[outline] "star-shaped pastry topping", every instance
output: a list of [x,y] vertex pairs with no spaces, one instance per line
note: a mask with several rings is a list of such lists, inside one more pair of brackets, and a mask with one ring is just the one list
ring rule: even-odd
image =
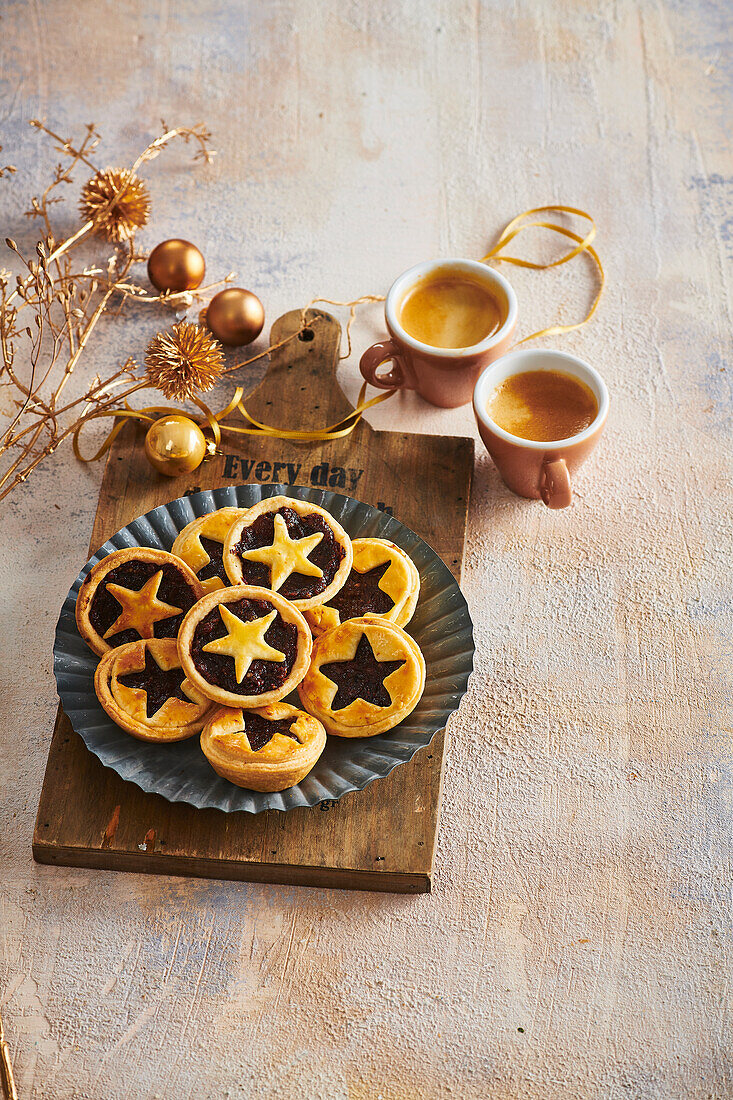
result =
[[331,710],[341,710],[359,698],[380,707],[389,707],[392,703],[392,699],[383,682],[392,673],[405,664],[405,660],[385,661],[378,661],[366,634],[362,633],[353,659],[320,665],[320,671],[339,688],[331,704]]
[[154,623],[181,614],[182,610],[158,599],[157,595],[163,576],[163,571],[159,569],[143,586],[138,592],[114,583],[108,583],[106,587],[122,608],[122,612],[103,636],[105,640],[127,629],[135,629],[142,638],[154,638]]
[[339,611],[341,621],[359,617],[369,612],[381,614],[388,612],[394,607],[395,601],[378,584],[392,563],[388,561],[362,573],[353,568],[341,590],[327,604]]
[[218,541],[210,539],[204,536],[199,536],[199,540],[203,549],[209,558],[208,563],[200,569],[197,575],[199,580],[203,581],[209,579],[218,578],[224,580],[228,585],[228,580],[224,571],[223,564],[223,544]]
[[284,517],[277,513],[274,517],[274,526],[273,541],[271,545],[244,551],[241,556],[247,560],[261,563],[270,567],[270,587],[277,592],[292,573],[319,578],[323,576],[323,571],[316,565],[308,560],[308,556],[324,537],[322,531],[296,540],[291,538]]
[[277,616],[276,609],[267,615],[249,622],[245,622],[232,613],[224,604],[220,604],[219,609],[222,620],[228,632],[225,636],[214,640],[202,646],[203,651],[231,657],[235,662],[235,673],[237,682],[241,683],[254,660],[264,660],[280,663],[286,660],[286,655],[268,644],[265,640],[265,634]]
[[186,677],[180,666],[165,670],[159,665],[151,652],[146,647],[145,656],[145,666],[143,670],[118,676],[119,683],[129,688],[140,689],[146,692],[146,716],[152,718],[169,698],[176,698],[188,703],[192,702],[181,689]]
[[295,720],[293,717],[277,720],[268,720],[259,715],[243,712],[243,730],[252,753],[258,751],[270,742],[270,741],[278,732],[298,742],[298,738],[295,733],[290,732]]

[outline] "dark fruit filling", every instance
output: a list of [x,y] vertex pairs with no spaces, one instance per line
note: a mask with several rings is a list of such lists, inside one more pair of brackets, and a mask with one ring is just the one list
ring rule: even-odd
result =
[[383,682],[385,678],[402,666],[406,661],[377,661],[366,634],[362,634],[353,659],[349,661],[340,661],[321,665],[319,670],[339,688],[330,707],[335,711],[345,708],[358,698],[380,707],[389,707],[392,703],[391,697]]
[[[102,637],[119,616],[122,609],[120,604],[106,588],[109,583],[117,584],[133,591],[139,591],[150,578],[162,569],[163,574],[157,594],[159,600],[182,609],[181,614],[157,621],[153,628],[154,638],[176,638],[185,612],[196,602],[197,596],[179,570],[173,565],[140,560],[131,560],[122,564],[109,572],[98,585],[92,600],[89,613],[90,622],[97,633]],[[121,631],[105,639],[113,648],[128,642],[139,640],[140,636],[137,630],[130,628]]]
[[323,573],[323,577],[310,577],[295,573],[289,576],[278,591],[287,599],[309,599],[324,591],[333,580],[345,553],[343,546],[336,540],[333,530],[317,512],[302,517],[292,509],[285,506],[276,512],[266,512],[256,518],[250,526],[244,528],[239,543],[231,550],[242,562],[242,584],[270,587],[270,567],[264,563],[248,561],[240,556],[246,551],[272,545],[274,538],[274,516],[279,513],[285,521],[291,539],[300,539],[316,533],[322,533],[323,537],[320,542],[308,556],[308,560],[320,568]]
[[276,720],[269,720],[259,715],[244,712],[244,731],[253,753],[260,750],[278,733],[289,737],[297,742],[299,738],[289,730],[297,719],[291,718]]
[[328,601],[328,605],[338,610],[341,622],[364,615],[370,612],[382,614],[390,611],[394,606],[394,602],[379,586],[379,582],[392,563],[388,561],[362,574],[353,568],[345,584],[333,598]]
[[[195,627],[191,648],[191,654],[194,665],[206,681],[234,694],[245,696],[256,695],[281,687],[291,672],[296,660],[298,644],[298,631],[295,625],[284,621],[279,613],[264,635],[265,641],[275,649],[285,654],[285,661],[277,662],[254,659],[240,684],[236,679],[234,658],[227,655],[202,651],[204,646],[215,639],[226,636],[228,632],[217,604]],[[261,618],[271,613],[273,608],[269,602],[245,598],[225,605],[229,611],[245,622]]]
[[213,578],[220,578],[227,587],[230,583],[223,567],[223,543],[207,538],[203,536],[199,536],[200,542],[210,561],[198,571],[197,576],[202,581]]
[[141,671],[117,676],[118,682],[127,687],[141,689],[146,692],[146,715],[151,719],[169,698],[177,698],[187,702],[192,702],[181,689],[186,676],[179,666],[166,671],[160,667],[150,651],[146,647],[145,656],[145,668]]

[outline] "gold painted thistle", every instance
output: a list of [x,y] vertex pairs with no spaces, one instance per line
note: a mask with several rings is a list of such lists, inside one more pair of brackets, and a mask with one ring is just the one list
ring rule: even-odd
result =
[[220,343],[203,327],[195,323],[183,320],[170,330],[158,333],[150,342],[145,358],[146,374],[149,384],[160,390],[168,400],[185,401],[211,389],[221,377],[224,369],[224,355]]
[[150,212],[150,197],[145,184],[129,169],[108,168],[97,172],[88,181],[81,192],[80,209],[83,217],[94,222],[94,231],[112,242],[131,241],[136,232],[147,224]]

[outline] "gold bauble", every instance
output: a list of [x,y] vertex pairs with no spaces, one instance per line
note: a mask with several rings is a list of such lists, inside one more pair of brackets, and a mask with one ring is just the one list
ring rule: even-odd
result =
[[205,263],[203,255],[195,245],[183,239],[174,238],[163,241],[154,248],[148,259],[148,273],[150,280],[159,291],[175,293],[194,290],[199,287],[203,280],[205,272]]
[[201,429],[194,421],[183,415],[171,414],[165,416],[154,423],[147,432],[145,440],[145,453],[151,464],[162,474],[173,477],[192,472],[198,468],[207,452],[207,442]]
[[261,333],[265,319],[265,312],[261,301],[254,293],[242,288],[226,288],[218,293],[210,302],[206,311],[206,324],[215,337],[222,343],[229,346],[239,346],[251,343]]

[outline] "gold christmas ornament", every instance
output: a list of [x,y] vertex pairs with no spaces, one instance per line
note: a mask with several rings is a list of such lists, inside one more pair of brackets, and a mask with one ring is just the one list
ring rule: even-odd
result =
[[202,283],[205,273],[205,262],[201,251],[192,243],[183,239],[174,238],[163,241],[154,248],[148,259],[148,273],[150,280],[159,291],[164,292],[178,293],[195,290]]
[[261,333],[265,319],[265,313],[261,300],[253,293],[243,288],[228,288],[221,291],[211,300],[206,310],[206,324],[217,339],[228,346],[239,346],[251,343]]
[[223,374],[224,355],[220,345],[205,328],[193,322],[181,321],[168,331],[159,333],[150,341],[145,358],[146,376],[151,385],[162,391],[167,399],[181,401],[190,399],[198,393],[210,390]]
[[192,420],[185,415],[171,414],[161,418],[150,427],[145,437],[145,454],[152,466],[162,474],[173,477],[192,472],[198,468],[207,452],[207,443],[201,428]]
[[83,218],[94,221],[94,231],[113,242],[128,241],[133,238],[137,230],[145,226],[148,220],[150,211],[150,199],[146,186],[133,171],[126,169],[107,168],[99,171],[87,182],[81,193],[80,208]]

